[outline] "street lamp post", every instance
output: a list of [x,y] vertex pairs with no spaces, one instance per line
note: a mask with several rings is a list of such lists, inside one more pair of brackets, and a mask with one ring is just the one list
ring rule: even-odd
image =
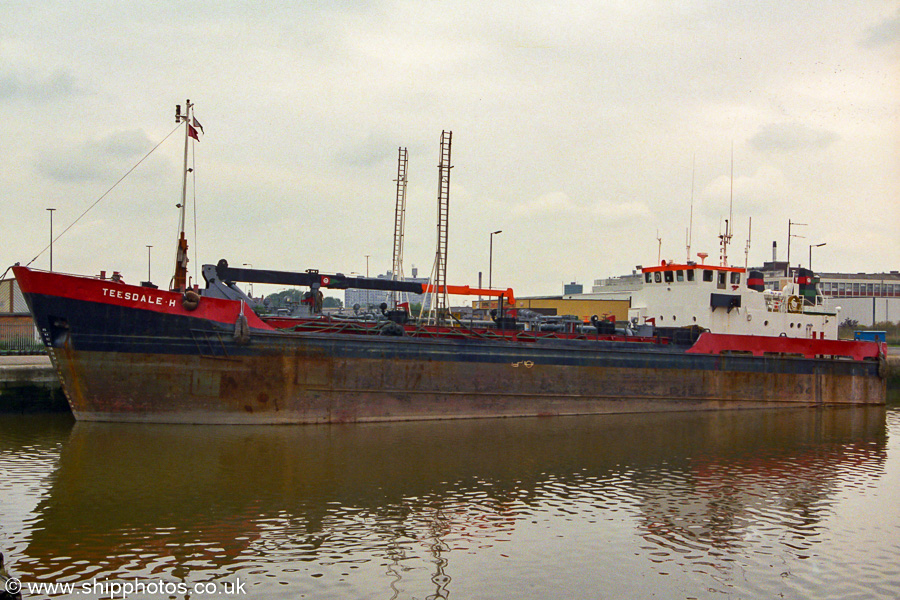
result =
[[53,212],[57,209],[53,208],[49,208],[45,209],[50,212],[50,243],[49,247],[50,255],[50,271],[53,272]]
[[147,245],[148,251],[148,275],[147,279],[148,285],[151,281],[151,251],[152,245]]
[[490,233],[489,256],[489,275],[488,288],[492,290],[492,255],[493,237],[494,235],[502,233],[502,230],[498,230]]
[[489,275],[488,288],[492,290],[492,253],[493,235],[502,233],[502,230],[498,230],[490,233],[489,258]]
[[[250,289],[249,287],[250,294],[249,294],[252,299],[253,295],[253,284],[251,281],[250,285]],[[253,268],[252,264],[248,263],[243,263],[242,265],[250,268],[251,269]]]
[[826,243],[819,243],[821,244],[810,245],[809,248],[809,268],[811,272],[812,270],[812,249],[815,248],[821,247],[826,245]]

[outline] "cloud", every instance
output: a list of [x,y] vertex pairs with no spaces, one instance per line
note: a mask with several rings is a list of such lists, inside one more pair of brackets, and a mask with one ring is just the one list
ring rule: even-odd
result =
[[75,95],[82,93],[76,84],[75,79],[71,74],[64,70],[56,70],[47,77],[41,78],[29,73],[24,74],[10,73],[0,76],[0,100],[25,100],[30,102],[39,103],[47,102]]
[[336,158],[338,164],[354,167],[371,167],[376,166],[396,158],[396,150],[393,146],[392,142],[385,137],[372,134],[360,141],[349,143],[337,151]]
[[[743,228],[752,214],[754,236],[783,239],[789,219],[830,221],[839,209],[841,226],[887,240],[874,256],[864,236],[845,236],[846,247],[832,256],[856,270],[882,269],[899,260],[900,246],[890,232],[900,173],[897,144],[897,7],[858,2],[850,12],[841,3],[611,3],[600,10],[590,3],[545,4],[459,2],[452,11],[433,3],[297,3],[266,7],[200,0],[188,18],[163,2],[137,8],[131,3],[55,3],[52,11],[27,3],[6,3],[0,52],[0,119],[10,143],[0,145],[0,171],[16,222],[1,231],[6,265],[46,227],[46,214],[23,199],[52,198],[60,222],[113,183],[173,127],[172,107],[190,96],[207,131],[197,146],[199,265],[222,257],[286,270],[300,265],[350,271],[391,266],[397,146],[410,149],[405,260],[427,272],[433,260],[439,132],[453,130],[450,276],[471,280],[471,273],[487,269],[489,231],[504,230],[494,257],[494,279],[534,293],[556,289],[563,275],[585,280],[621,272],[657,256],[656,229],[678,257],[693,205],[694,249],[713,248],[731,191],[728,145],[735,144],[734,221]],[[124,249],[114,268],[146,273],[146,243],[168,248],[168,226],[147,227],[147,214],[165,221],[181,191],[180,166],[183,149],[179,131],[115,191],[117,205],[102,203],[118,217],[131,205],[141,230],[125,230],[125,218],[102,236]],[[112,264],[80,247],[68,255],[72,272],[95,272]],[[170,269],[171,257],[154,247],[153,260]]]
[[761,152],[776,151],[786,152],[790,151],[816,149],[824,149],[840,138],[838,135],[830,131],[814,129],[800,123],[764,124],[749,141],[750,145]]
[[97,180],[110,181],[114,176],[123,174],[142,155],[153,146],[145,133],[139,130],[115,132],[101,139],[88,141],[71,147],[42,151],[36,161],[36,167],[39,173],[57,182],[73,182]]
[[895,43],[900,42],[900,9],[894,16],[886,19],[878,24],[868,28],[866,32],[866,36],[860,43],[861,46],[867,48],[880,48]]
[[604,223],[608,223],[612,222],[619,223],[635,219],[643,219],[651,217],[651,212],[645,203],[632,201],[615,202],[608,200],[598,200],[591,206],[591,214],[596,217],[600,217],[600,222]]
[[580,210],[578,206],[563,192],[550,192],[536,197],[514,207],[512,213],[518,216],[531,216],[545,214],[569,214]]

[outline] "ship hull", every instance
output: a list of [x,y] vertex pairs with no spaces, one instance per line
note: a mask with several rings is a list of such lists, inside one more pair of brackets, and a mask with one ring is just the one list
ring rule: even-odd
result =
[[677,345],[616,341],[551,339],[518,341],[513,338],[388,336],[319,332],[285,332],[271,329],[250,312],[248,336],[236,335],[235,321],[241,317],[241,303],[204,298],[194,312],[184,309],[177,294],[126,286],[109,291],[111,285],[82,277],[74,289],[65,276],[21,270],[16,273],[51,356],[74,414],[79,420],[228,424],[328,423],[489,417],[540,416],[764,407],[884,404],[885,383],[878,373],[878,361],[692,353]]

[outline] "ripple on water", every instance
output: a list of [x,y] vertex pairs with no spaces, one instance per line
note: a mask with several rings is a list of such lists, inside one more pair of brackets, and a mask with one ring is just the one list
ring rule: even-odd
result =
[[[0,493],[20,489],[21,534],[9,529],[10,505],[0,504],[3,532],[14,539],[15,571],[41,581],[156,577],[180,581],[245,581],[254,596],[340,598],[478,597],[512,595],[525,598],[561,597],[591,590],[607,597],[647,597],[660,593],[674,597],[855,597],[867,586],[886,597],[897,591],[900,523],[893,499],[899,484],[898,442],[888,441],[884,422],[868,414],[816,412],[752,412],[732,415],[682,415],[320,428],[200,428],[86,427],[46,441],[0,438]],[[900,438],[900,417],[888,410],[887,427],[894,439]]]

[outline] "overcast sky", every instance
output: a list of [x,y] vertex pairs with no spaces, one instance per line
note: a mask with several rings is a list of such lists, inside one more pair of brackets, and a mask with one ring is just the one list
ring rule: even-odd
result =
[[[563,281],[585,283],[655,263],[661,257],[684,261],[693,195],[692,256],[705,251],[717,262],[718,238],[729,215],[733,147],[733,238],[728,262],[744,265],[751,220],[750,264],[771,260],[773,240],[785,260],[789,220],[807,225],[794,227],[790,262],[807,265],[811,243],[815,270],[880,272],[900,268],[900,1],[770,1],[438,2],[44,2],[9,0],[0,3],[0,179],[2,183],[1,267],[35,258],[49,243],[49,206],[56,236],[96,203],[54,246],[54,269],[77,273],[121,270],[130,283],[147,278],[147,245],[152,245],[152,280],[166,286],[173,271],[184,134],[178,130],[102,200],[97,199],[175,128],[174,107],[190,97],[205,131],[195,149],[196,234],[190,222],[191,267],[220,259],[261,268],[366,274],[382,273],[391,268],[397,149],[410,151],[404,272],[430,273],[435,253],[440,132],[453,131],[447,283],[476,285],[480,270],[487,284],[490,231],[502,230],[493,243],[493,285],[514,288],[518,296],[561,293]],[[49,252],[42,253],[32,266],[49,268]]]

